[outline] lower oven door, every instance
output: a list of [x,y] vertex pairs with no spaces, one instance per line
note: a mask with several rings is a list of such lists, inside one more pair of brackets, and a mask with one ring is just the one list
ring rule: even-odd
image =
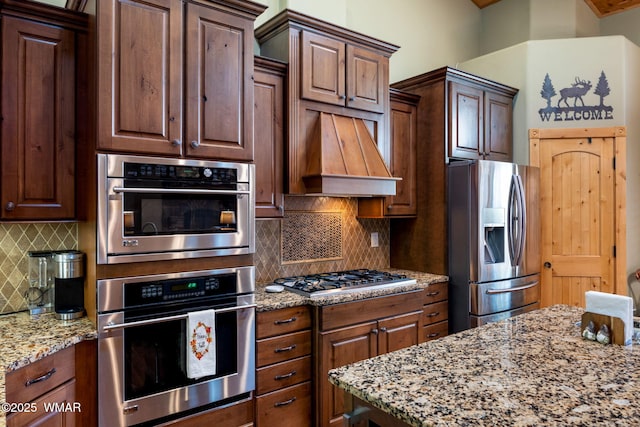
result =
[[470,284],[470,315],[483,316],[516,309],[522,307],[527,306],[540,301],[540,291],[539,274],[500,281]]
[[98,371],[99,427],[118,427],[129,426],[177,414],[247,393],[255,389],[255,307],[253,295],[237,296],[237,306],[224,308],[206,307],[215,309],[216,365],[216,375],[191,380],[187,375],[187,313],[172,313],[165,317],[155,317],[151,319],[128,321],[122,311],[98,315]]

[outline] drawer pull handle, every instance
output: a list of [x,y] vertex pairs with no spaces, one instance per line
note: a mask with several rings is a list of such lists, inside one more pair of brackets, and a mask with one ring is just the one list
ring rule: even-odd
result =
[[432,333],[428,335],[428,338],[434,338],[439,336],[441,334],[437,333]]
[[431,317],[435,317],[439,315],[441,313],[437,312],[434,312],[430,313],[426,316]]
[[296,375],[297,372],[294,370],[286,374],[281,375],[277,375],[273,378],[276,380],[281,380],[289,378],[295,375]]
[[274,324],[278,325],[291,323],[297,320],[297,316],[296,318],[295,316],[285,320],[278,320],[274,321]]
[[37,378],[33,379],[28,379],[25,383],[25,387],[27,387],[39,382],[41,382],[47,380],[55,373],[56,373],[56,369],[52,367],[52,369],[43,375]]
[[295,396],[285,401],[279,402],[274,403],[274,407],[279,407],[288,405],[296,401],[296,397]]
[[430,292],[426,294],[429,297],[435,296],[439,295],[440,291],[433,291],[435,292]]
[[293,344],[287,347],[277,348],[274,350],[276,354],[277,353],[283,352],[290,351],[296,348],[298,346],[295,344]]

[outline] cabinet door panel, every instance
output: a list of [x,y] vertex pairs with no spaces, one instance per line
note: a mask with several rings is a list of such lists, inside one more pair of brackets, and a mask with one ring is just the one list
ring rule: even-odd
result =
[[192,156],[222,159],[253,160],[253,22],[202,6],[188,3],[187,7],[186,98],[186,154]]
[[157,154],[180,154],[182,127],[182,2],[174,0],[124,1],[98,1],[98,84],[99,88],[98,121],[98,148],[109,150],[126,151]]
[[417,211],[416,198],[416,155],[417,149],[416,144],[417,110],[416,106],[398,102],[391,102],[391,135],[392,147],[391,170],[394,177],[401,177],[402,181],[396,183],[396,195],[388,198],[386,215],[416,215]]
[[326,426],[331,422],[340,425],[342,415],[344,411],[344,391],[328,382],[327,375],[329,370],[344,365],[373,357],[377,354],[377,342],[378,338],[376,321],[365,323],[320,334],[320,344],[321,358],[320,362],[317,388],[321,393],[318,411],[320,419],[319,425]]
[[421,328],[421,319],[422,312],[413,312],[378,321],[378,328],[380,332],[380,336],[378,346],[378,354],[386,353],[417,344],[420,342]]
[[334,39],[303,31],[302,36],[301,91],[302,98],[341,106],[345,105],[346,94],[345,89],[345,44]]
[[450,136],[449,156],[452,157],[468,159],[476,159],[482,156],[482,150],[484,134],[483,131],[483,110],[484,106],[483,99],[483,90],[472,87],[461,85],[455,82],[450,82],[449,92]]
[[14,18],[2,16],[2,75],[1,79],[2,149],[2,219],[72,219],[75,215],[75,79],[75,39],[72,31]]
[[512,98],[502,95],[489,92],[485,92],[485,124],[484,151],[487,159],[492,160],[511,161],[512,157]]
[[[79,405],[76,401],[75,380],[71,380],[37,399],[33,403],[37,406],[37,411],[33,412],[22,412],[10,414],[7,418],[7,427],[76,427],[76,411],[80,411]],[[44,404],[51,405],[45,408]],[[62,410],[50,410],[53,408]]]
[[283,125],[284,113],[284,76],[274,74],[256,69],[254,93],[255,102],[254,121],[255,125],[254,134],[256,174],[256,217],[282,217],[284,213],[283,177],[284,147]]
[[347,107],[356,108],[380,113],[384,112],[386,103],[385,99],[388,86],[388,58],[382,55],[360,48],[354,46],[348,45],[346,49],[347,59],[346,65],[347,78],[346,82],[347,88]]

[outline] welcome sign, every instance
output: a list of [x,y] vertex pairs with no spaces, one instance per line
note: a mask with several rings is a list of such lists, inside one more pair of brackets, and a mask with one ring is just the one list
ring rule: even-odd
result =
[[[546,101],[546,107],[538,109],[540,117],[543,122],[547,121],[564,122],[576,121],[613,120],[613,107],[605,104],[605,99],[611,92],[607,78],[603,70],[595,85],[589,80],[576,76],[574,81],[566,85],[557,92],[551,78],[547,72],[545,76],[540,93],[541,97]],[[590,105],[585,100],[593,99],[595,94],[597,98],[596,104]]]

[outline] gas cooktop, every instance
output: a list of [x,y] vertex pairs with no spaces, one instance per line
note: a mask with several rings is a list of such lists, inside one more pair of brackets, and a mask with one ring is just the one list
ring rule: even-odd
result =
[[338,293],[351,292],[414,284],[417,283],[415,279],[408,278],[406,275],[366,269],[351,270],[281,278],[275,280],[274,284],[283,285],[286,290],[300,294],[309,297],[316,297],[325,296]]

